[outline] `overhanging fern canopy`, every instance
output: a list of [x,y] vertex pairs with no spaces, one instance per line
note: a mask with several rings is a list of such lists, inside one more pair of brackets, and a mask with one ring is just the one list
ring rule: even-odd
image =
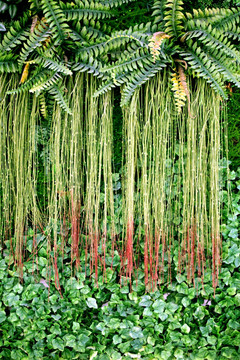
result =
[[[180,60],[186,63],[185,72],[191,75],[204,78],[214,90],[224,98],[228,98],[224,82],[228,81],[239,87],[239,72],[240,54],[236,45],[239,38],[240,7],[229,9],[215,9],[193,10],[192,13],[185,12],[183,0],[154,1],[153,8],[153,20],[147,24],[139,24],[132,28],[119,31],[106,25],[105,20],[115,15],[112,9],[131,0],[97,1],[86,1],[77,0],[70,2],[66,2],[55,0],[43,0],[39,2],[31,1],[31,16],[28,10],[22,18],[12,23],[9,29],[4,36],[0,48],[0,72],[12,72],[23,71],[26,62],[30,63],[28,74],[32,87],[38,89],[38,94],[48,92],[48,86],[40,87],[34,83],[43,70],[48,69],[55,72],[44,72],[49,75],[49,79],[45,77],[46,81],[51,84],[53,77],[55,86],[62,77],[71,76],[72,71],[78,71],[91,73],[102,79],[103,83],[95,95],[117,86],[123,86],[123,92],[122,105],[127,104],[136,89],[166,66],[174,73],[176,66],[176,61]],[[30,88],[21,84],[18,91],[25,91]]]

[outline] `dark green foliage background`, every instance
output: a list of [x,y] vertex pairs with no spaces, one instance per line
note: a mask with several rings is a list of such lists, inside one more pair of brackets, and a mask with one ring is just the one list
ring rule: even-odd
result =
[[231,166],[234,170],[235,169],[240,165],[240,93],[239,89],[233,89],[233,93],[228,102],[228,131],[229,153],[229,159],[231,162]]

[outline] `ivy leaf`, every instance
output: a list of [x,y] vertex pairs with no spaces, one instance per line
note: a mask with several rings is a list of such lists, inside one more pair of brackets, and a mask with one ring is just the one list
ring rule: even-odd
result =
[[0,23],[0,31],[6,31],[6,28],[4,24],[2,23]]
[[131,338],[132,337],[134,339],[143,338],[144,334],[143,336],[142,329],[139,327],[135,326],[130,330],[129,334]]
[[84,334],[80,334],[78,338],[79,344],[84,347],[85,347],[86,343],[90,340],[90,338]]
[[230,237],[234,239],[236,239],[238,236],[238,229],[234,228],[232,229],[231,229],[229,233],[229,237]]
[[80,324],[76,322],[73,322],[73,327],[72,328],[73,332],[78,332],[80,329]]
[[52,345],[54,349],[59,349],[57,350],[63,351],[64,349],[64,343],[62,339],[58,337],[52,340]]
[[203,336],[207,336],[209,334],[210,328],[208,326],[204,327],[201,327],[200,325],[200,330]]
[[0,310],[0,323],[4,322],[6,320],[6,316],[5,311]]
[[139,302],[139,306],[146,307],[152,306],[150,305],[152,304],[151,297],[149,295],[145,295],[141,297],[141,301]]
[[185,308],[189,306],[190,304],[190,300],[186,297],[184,297],[181,302],[182,302],[182,303]]
[[118,335],[114,335],[113,338],[113,343],[114,345],[122,343],[122,338]]
[[16,311],[17,315],[19,316],[21,320],[24,320],[27,316],[28,312],[26,308],[18,307]]
[[89,297],[88,297],[86,302],[88,307],[90,308],[94,308],[97,309],[98,307],[96,300],[96,299]]
[[190,331],[190,327],[186,324],[185,324],[181,327],[181,331],[186,334],[188,334]]
[[228,323],[228,325],[230,328],[238,330],[240,328],[240,324],[238,322],[231,319],[230,319]]
[[173,313],[180,307],[178,305],[172,302],[166,304],[168,305],[166,306],[168,310],[172,313]]
[[14,18],[17,12],[17,6],[13,4],[9,5],[9,14],[12,19]]
[[153,313],[152,312],[148,307],[146,307],[143,312],[143,316],[152,316]]
[[231,296],[235,295],[236,293],[236,287],[232,287],[227,289],[227,293]]
[[155,301],[152,306],[153,307],[155,312],[158,313],[160,313],[164,311],[166,304],[163,300],[162,300],[159,299]]
[[69,347],[74,348],[76,344],[76,337],[74,335],[70,334],[66,334],[64,337],[65,343],[65,345]]
[[217,338],[214,336],[207,336],[207,341],[209,344],[214,346],[216,344]]

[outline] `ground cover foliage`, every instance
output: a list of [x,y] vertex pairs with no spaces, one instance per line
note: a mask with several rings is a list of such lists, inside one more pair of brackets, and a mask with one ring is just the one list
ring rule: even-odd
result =
[[[142,227],[145,235],[144,256],[147,286],[149,276],[157,282],[160,252],[164,264],[165,251],[170,254],[172,237],[179,236],[179,272],[185,265],[192,282],[197,267],[199,277],[210,252],[213,284],[216,288],[220,262],[220,237],[219,178],[218,169],[220,157],[227,151],[221,137],[224,127],[220,120],[220,102],[228,96],[226,81],[239,85],[239,53],[236,45],[238,38],[239,8],[195,10],[188,14],[181,0],[153,2],[153,21],[136,25],[119,31],[106,25],[103,20],[116,16],[113,9],[131,1],[97,2],[87,3],[79,1],[71,3],[43,0],[32,1],[22,17],[11,24],[1,43],[1,98],[3,130],[1,136],[1,206],[2,216],[1,232],[3,238],[11,237],[14,262],[21,268],[24,260],[25,246],[23,239],[30,223],[34,229],[50,227],[48,249],[54,248],[55,264],[57,257],[58,226],[66,228],[71,222],[72,256],[78,266],[79,247],[90,255],[90,261],[97,272],[99,260],[98,247],[101,241],[104,250],[103,261],[105,267],[105,249],[109,232],[114,249],[116,236],[120,234],[115,228],[112,150],[112,89],[121,85],[121,104],[123,108],[123,124],[122,187],[123,195],[121,239],[116,242],[122,259],[123,273],[128,274],[130,281],[137,256]],[[177,161],[184,183],[179,183],[174,194],[174,169],[166,164]],[[36,148],[42,132],[49,143],[39,157]],[[44,199],[39,199],[39,187],[46,181]],[[143,91],[150,94],[148,102],[144,102],[144,94],[137,89],[146,84]],[[176,235],[177,224],[174,218],[177,211],[181,225]],[[38,179],[39,169],[47,179]],[[26,120],[20,124],[15,120],[22,116]],[[37,252],[38,244],[34,239],[33,250]],[[198,101],[202,101],[200,109],[194,104]],[[92,74],[83,78],[81,72]],[[74,87],[72,79],[78,84],[79,88]],[[94,110],[93,97],[97,104]],[[212,99],[213,108],[207,99]]]
[[[221,195],[223,208],[222,231],[224,239],[222,253],[223,262],[215,297],[211,282],[211,272],[207,271],[203,285],[199,278],[195,287],[189,287],[186,274],[177,276],[168,287],[163,284],[157,291],[146,293],[143,267],[138,273],[133,282],[131,292],[128,284],[123,282],[121,287],[116,278],[117,272],[113,270],[120,266],[120,259],[116,255],[111,269],[112,257],[108,259],[109,265],[104,278],[100,275],[96,288],[94,275],[90,276],[90,268],[77,271],[70,267],[71,258],[70,253],[66,253],[63,260],[59,259],[59,275],[61,290],[57,291],[54,285],[54,272],[48,266],[48,256],[44,247],[40,250],[37,264],[30,261],[25,264],[23,279],[20,282],[19,275],[9,263],[9,257],[6,252],[0,261],[0,276],[1,280],[0,295],[0,359],[80,359],[129,360],[135,358],[157,360],[177,359],[181,360],[190,359],[201,360],[240,359],[239,345],[240,335],[239,309],[240,301],[239,293],[240,281],[239,271],[240,259],[239,241],[240,185],[240,169],[236,172],[232,171],[230,175],[231,203],[228,203],[227,186],[223,187]],[[31,243],[33,232],[29,231],[27,242]],[[176,270],[178,265],[176,257],[172,267]],[[229,206],[233,210],[229,217]],[[226,168],[223,166],[226,179]]]

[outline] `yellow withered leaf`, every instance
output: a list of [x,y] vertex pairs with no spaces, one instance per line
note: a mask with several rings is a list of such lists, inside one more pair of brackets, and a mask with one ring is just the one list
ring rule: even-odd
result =
[[27,80],[29,71],[30,63],[27,63],[24,68],[23,71],[20,81],[20,85],[21,84],[23,83]]

